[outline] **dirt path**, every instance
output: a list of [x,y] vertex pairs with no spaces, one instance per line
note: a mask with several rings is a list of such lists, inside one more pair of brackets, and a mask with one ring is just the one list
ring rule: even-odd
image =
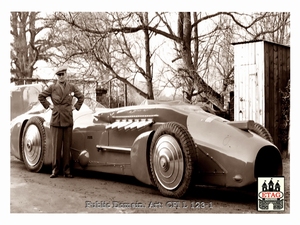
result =
[[[196,187],[194,191],[184,199],[178,200],[164,197],[154,188],[140,183],[135,178],[97,173],[88,173],[76,172],[74,179],[61,178],[50,179],[48,173],[33,173],[26,171],[25,167],[22,162],[11,156],[10,203],[10,212],[13,213],[190,213],[214,213],[218,214],[239,213],[246,213],[247,214],[258,213],[256,204],[258,195],[254,192],[206,187]],[[285,209],[284,214],[290,213],[290,193],[289,180],[290,182],[289,160],[284,160],[285,190]]]

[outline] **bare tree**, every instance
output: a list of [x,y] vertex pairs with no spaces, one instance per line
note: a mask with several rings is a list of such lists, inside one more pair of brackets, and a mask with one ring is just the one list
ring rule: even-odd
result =
[[[232,63],[232,53],[229,46],[230,42],[251,40],[282,30],[288,30],[289,25],[288,16],[283,17],[271,26],[266,25],[278,14],[264,13],[243,14],[235,12],[199,13],[181,12],[177,13],[177,31],[174,31],[174,27],[167,18],[168,13],[156,13],[154,17],[149,18],[148,13],[132,13],[106,13],[102,16],[91,13],[87,15],[82,13],[62,13],[56,14],[56,19],[69,25],[76,33],[80,32],[82,37],[77,48],[76,54],[85,54],[93,57],[98,64],[103,66],[117,79],[131,86],[138,93],[146,98],[153,98],[153,75],[151,71],[152,64],[151,59],[152,55],[150,51],[151,35],[160,35],[175,43],[175,54],[173,62],[177,65],[175,80],[168,80],[176,87],[183,83],[187,99],[191,101],[193,97],[199,95],[207,99],[224,112],[223,99],[222,95],[226,88],[232,81],[233,68]],[[215,90],[209,82],[214,71],[219,73],[224,81],[221,90]],[[145,53],[138,56],[137,52],[141,45],[131,40],[141,36],[143,32]],[[134,85],[134,77],[139,74],[143,76],[148,90]],[[145,62],[143,66],[138,62],[144,54]],[[208,29],[204,30],[202,25],[210,25]],[[83,43],[88,43],[88,48],[83,47]],[[100,52],[106,52],[105,56]]]
[[[253,39],[261,39],[266,40],[280,44],[287,45],[291,44],[290,43],[290,13],[288,12],[270,12],[261,20],[254,26],[251,27]],[[263,13],[259,13],[257,14],[261,14]]]
[[[223,94],[226,90],[228,85],[233,84],[233,53],[231,43],[239,41],[251,41],[263,36],[266,39],[270,39],[274,41],[281,42],[282,40],[276,39],[272,36],[289,37],[283,34],[287,34],[289,29],[289,16],[284,13],[262,13],[244,14],[232,12],[219,12],[214,14],[200,13],[199,14],[193,13],[193,17],[190,12],[178,12],[178,22],[177,37],[179,40],[174,37],[173,40],[178,43],[177,55],[175,60],[181,59],[183,63],[178,68],[182,78],[187,85],[185,91],[187,100],[191,102],[193,96],[200,94],[203,97],[208,99],[222,111],[224,111],[223,100]],[[216,71],[221,77],[222,88],[218,91],[211,87],[208,80],[216,80],[214,74]],[[198,27],[201,23],[207,24],[210,29],[199,32]],[[266,35],[271,35],[271,38],[266,38]],[[255,31],[256,26],[261,29]],[[174,35],[174,32],[169,32],[170,34]]]
[[[147,29],[148,25],[148,13],[61,13],[56,13],[53,19],[57,23],[63,23],[63,27],[67,26],[68,32],[72,31],[77,37],[71,38],[74,42],[65,41],[65,46],[59,46],[66,51],[63,55],[64,61],[69,61],[79,57],[88,63],[90,67],[94,68],[95,70],[99,69],[98,74],[99,81],[103,78],[100,74],[104,72],[107,80],[109,76],[118,80],[132,88],[138,93],[145,98],[153,99],[151,60],[150,46],[151,32]],[[128,36],[126,32],[121,32],[122,28],[128,24],[136,24],[140,24],[143,28],[144,45],[141,45],[141,34]],[[138,74],[144,77],[146,88],[139,86],[135,81]],[[144,49],[145,62],[143,66],[140,63],[141,56],[139,54],[140,49]],[[114,31],[110,29],[114,26],[119,27],[120,31]]]
[[13,41],[11,44],[11,74],[18,78],[31,78],[35,69],[35,65],[38,60],[48,60],[48,56],[46,52],[50,47],[49,43],[52,43],[49,39],[41,34],[44,30],[48,28],[44,23],[44,18],[38,16],[41,14],[38,12],[11,12],[11,16],[10,20],[11,24],[11,30],[10,32],[13,37]]

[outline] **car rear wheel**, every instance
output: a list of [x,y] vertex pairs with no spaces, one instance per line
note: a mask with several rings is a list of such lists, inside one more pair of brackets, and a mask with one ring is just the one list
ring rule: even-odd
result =
[[159,127],[156,131],[151,142],[150,155],[150,165],[153,181],[163,195],[169,197],[180,198],[186,194],[193,182],[196,159],[196,148],[193,140],[186,128],[179,124],[174,122],[170,122]]
[[32,172],[39,172],[43,166],[44,157],[46,146],[46,138],[45,129],[43,125],[42,119],[38,117],[33,117],[28,120],[28,121],[24,129],[24,130],[22,138],[22,154],[25,166],[26,166],[27,170],[31,171]]
[[272,143],[273,143],[273,139],[271,135],[267,129],[265,127],[258,123],[254,122],[254,126],[253,129],[250,130],[255,133],[265,139],[271,142]]

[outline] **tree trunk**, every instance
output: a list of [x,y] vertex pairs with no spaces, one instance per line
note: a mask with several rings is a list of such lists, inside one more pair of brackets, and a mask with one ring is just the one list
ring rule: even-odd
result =
[[147,87],[148,99],[154,99],[153,90],[152,77],[153,75],[151,69],[151,64],[150,41],[149,30],[145,28],[148,27],[148,13],[146,12],[144,13],[143,13],[145,29],[142,31],[144,31],[145,49],[145,63],[146,73],[145,78],[147,82]]
[[[179,29],[178,30],[178,36],[181,38],[182,42],[180,46],[181,46],[181,52],[184,66],[185,66],[184,70],[188,73],[190,77],[192,77],[195,86],[202,97],[205,97],[223,112],[225,111],[222,99],[221,100],[221,95],[219,94],[210,87],[199,75],[196,70],[196,66],[193,62],[192,60],[191,43],[192,31],[191,20],[191,16],[189,12],[180,12],[179,14],[178,25]],[[194,87],[190,87],[191,91]],[[182,27],[179,26],[182,24]]]
[[13,49],[11,52],[11,56],[12,64],[11,73],[16,75],[17,78],[32,78],[33,73],[34,69],[34,65],[38,58],[38,54],[35,48],[35,35],[36,37],[35,24],[37,12],[11,12],[11,28],[12,26],[11,34],[13,35],[14,41],[12,45]]

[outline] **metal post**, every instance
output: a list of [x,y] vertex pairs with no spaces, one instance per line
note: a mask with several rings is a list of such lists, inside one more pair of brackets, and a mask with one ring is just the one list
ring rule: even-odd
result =
[[124,83],[124,106],[127,106],[127,84]]
[[109,82],[109,108],[111,108],[111,79]]

